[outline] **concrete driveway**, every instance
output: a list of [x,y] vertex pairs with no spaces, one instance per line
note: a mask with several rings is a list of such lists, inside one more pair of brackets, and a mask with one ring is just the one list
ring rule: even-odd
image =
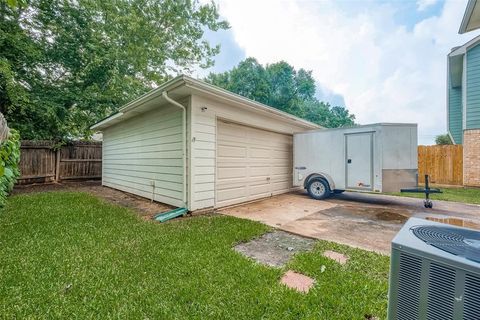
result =
[[442,201],[434,201],[434,209],[424,209],[422,199],[409,198],[392,196],[346,192],[323,201],[313,200],[303,191],[289,193],[242,205],[221,209],[220,213],[232,216],[259,221],[276,228],[307,237],[332,241],[389,255],[390,249],[390,241],[408,218],[414,216],[447,223],[480,229],[480,206]]

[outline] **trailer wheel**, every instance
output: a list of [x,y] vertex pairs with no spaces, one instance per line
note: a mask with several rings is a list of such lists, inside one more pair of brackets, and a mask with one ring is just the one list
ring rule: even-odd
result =
[[424,200],[424,207],[427,208],[433,208],[433,202],[431,200],[427,199],[428,200]]
[[317,200],[325,199],[325,198],[329,197],[331,192],[330,189],[328,182],[323,179],[317,178],[313,178],[308,182],[307,189],[309,196]]

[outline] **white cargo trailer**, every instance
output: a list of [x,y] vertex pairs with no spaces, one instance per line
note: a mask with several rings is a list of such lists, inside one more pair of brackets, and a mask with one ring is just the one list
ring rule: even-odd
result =
[[418,181],[417,146],[417,124],[383,123],[346,128],[330,129],[323,129],[295,134],[293,139],[294,163],[293,186],[306,188],[312,198],[323,199],[334,193],[338,193],[348,190],[371,192],[394,192],[404,188],[416,186]]

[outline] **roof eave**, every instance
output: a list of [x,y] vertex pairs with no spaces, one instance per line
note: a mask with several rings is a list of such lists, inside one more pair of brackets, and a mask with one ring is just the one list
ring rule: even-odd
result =
[[459,34],[463,34],[467,32],[472,31],[480,27],[480,26],[478,27],[467,29],[476,5],[477,0],[469,0],[463,16],[461,24],[458,32]]
[[479,44],[480,42],[480,35],[475,37],[469,41],[460,46],[453,48],[451,52],[448,55],[448,57],[452,57],[460,55],[464,55],[469,49]]
[[254,109],[272,114],[283,119],[297,124],[305,128],[312,129],[319,129],[323,127],[313,123],[277,109],[257,102],[226,90],[210,84],[184,75],[181,75],[154,89],[121,107],[118,112],[106,118],[91,126],[90,129],[99,131],[116,123],[122,121],[121,118],[123,115],[136,108],[142,104],[156,98],[160,97],[164,91],[169,91],[184,85],[191,89],[205,92],[243,105]]
[[194,89],[203,91],[220,97],[224,99],[230,100],[247,106],[251,108],[270,113],[280,117],[286,119],[293,121],[305,127],[313,129],[318,129],[323,127],[307,120],[305,120],[285,112],[264,104],[255,101],[244,97],[221,88],[202,81],[197,80],[193,78],[185,76],[184,79],[186,83],[187,87]]
[[185,83],[183,74],[166,82],[160,86],[154,89],[131,101],[121,107],[118,111],[111,115],[101,120],[95,124],[90,127],[91,130],[101,130],[113,124],[111,122],[116,119],[121,120],[118,118],[126,113],[144,103],[153,99],[157,98],[162,95],[163,91],[171,90]]
[[118,111],[127,111],[145,102],[158,97],[161,96],[164,91],[169,91],[182,85],[185,84],[185,75],[180,75],[168,81],[156,88],[135,99],[121,107]]

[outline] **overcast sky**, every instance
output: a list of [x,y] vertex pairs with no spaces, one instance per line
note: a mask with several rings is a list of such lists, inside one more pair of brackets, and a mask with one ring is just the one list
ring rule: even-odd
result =
[[458,31],[467,0],[446,0],[347,1],[263,0],[217,0],[220,13],[231,25],[230,30],[207,34],[208,40],[221,45],[221,52],[216,58],[216,64],[210,71],[227,71],[247,57],[255,57],[263,64],[284,60],[296,67],[312,70],[318,86],[317,97],[334,105],[343,105],[356,115],[357,121],[362,124],[377,122],[413,122],[419,124],[419,144],[433,144],[435,135],[446,133],[446,56],[452,47],[461,45],[480,33],[473,32],[460,36]]

